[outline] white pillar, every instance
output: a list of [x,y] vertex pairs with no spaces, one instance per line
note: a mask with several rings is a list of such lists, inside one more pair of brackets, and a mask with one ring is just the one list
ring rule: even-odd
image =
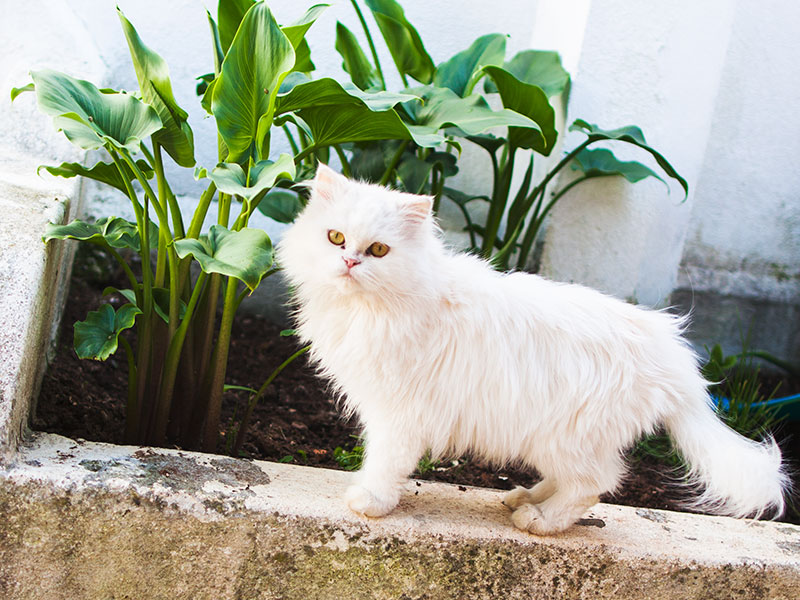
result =
[[[593,0],[589,9],[577,68],[573,73],[573,82],[568,109],[568,123],[578,117],[607,129],[633,124],[641,126],[649,143],[663,154],[690,184],[689,200],[682,204],[683,190],[674,182],[669,196],[661,183],[652,179],[631,185],[618,178],[595,180],[576,187],[555,207],[546,234],[541,272],[554,279],[584,283],[625,299],[652,305],[664,303],[675,284],[694,191],[702,167],[736,4],[728,0],[652,2],[631,2],[627,0]],[[612,146],[617,156],[625,160],[638,160],[659,170],[648,154],[632,146],[618,143]],[[564,147],[575,147],[583,138],[572,133]]]

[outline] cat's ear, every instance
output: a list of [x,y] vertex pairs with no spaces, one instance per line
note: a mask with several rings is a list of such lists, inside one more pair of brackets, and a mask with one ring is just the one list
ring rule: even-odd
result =
[[348,180],[344,177],[323,163],[319,163],[317,169],[315,176],[312,182],[312,197],[331,201],[336,197],[338,192],[347,184]]
[[409,222],[416,223],[422,223],[431,216],[433,203],[433,196],[409,195],[404,194],[403,212]]

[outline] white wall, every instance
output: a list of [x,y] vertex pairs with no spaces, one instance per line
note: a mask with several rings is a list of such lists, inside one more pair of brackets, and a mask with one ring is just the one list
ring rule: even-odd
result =
[[[800,120],[793,108],[800,88],[797,65],[800,61],[800,6],[795,3],[717,0],[658,3],[621,0],[593,0],[587,19],[569,105],[569,120],[579,116],[607,127],[636,123],[642,127],[650,143],[665,154],[692,187],[688,202],[679,204],[680,190],[673,184],[670,198],[655,180],[632,185],[610,179],[576,189],[554,213],[547,234],[542,270],[555,278],[587,283],[618,296],[662,306],[675,288],[797,302],[800,297],[800,173],[795,165],[800,145]],[[639,160],[647,155],[634,151],[618,154]]]
[[[682,203],[683,191],[674,183],[670,195],[661,183],[652,179],[631,186],[616,178],[580,185],[557,206],[547,232],[542,268],[551,277],[588,284],[615,295],[647,304],[662,304],[673,289],[694,193],[700,174],[733,17],[733,4],[727,0],[678,0],[668,3],[634,3],[623,0],[595,0],[591,4],[569,104],[569,121],[579,117],[608,129],[634,124],[641,126],[649,142],[664,154],[689,183],[692,192],[687,202]],[[640,149],[615,143],[614,153],[627,160],[638,160],[654,167],[654,161]],[[566,144],[575,146],[583,137],[574,133]]]
[[678,285],[690,289],[797,302],[800,294],[800,115],[797,109],[800,90],[800,4],[792,2],[764,2],[742,1],[738,5],[713,117],[711,133],[696,191]]

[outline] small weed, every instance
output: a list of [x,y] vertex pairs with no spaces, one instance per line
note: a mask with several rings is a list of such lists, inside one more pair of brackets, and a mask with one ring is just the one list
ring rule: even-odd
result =
[[346,450],[340,446],[336,447],[333,452],[333,456],[341,468],[350,471],[358,470],[363,462],[364,448],[362,439],[358,436],[351,436],[358,441],[350,450]]
[[439,461],[432,459],[430,451],[427,451],[419,461],[417,468],[417,473],[422,475],[433,471],[439,469]]

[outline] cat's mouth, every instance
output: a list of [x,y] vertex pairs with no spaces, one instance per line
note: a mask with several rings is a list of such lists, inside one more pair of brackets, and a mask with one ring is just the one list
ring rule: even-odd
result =
[[353,269],[348,269],[346,268],[340,272],[338,279],[340,281],[345,285],[353,285],[358,283],[358,279],[357,275],[353,273]]

